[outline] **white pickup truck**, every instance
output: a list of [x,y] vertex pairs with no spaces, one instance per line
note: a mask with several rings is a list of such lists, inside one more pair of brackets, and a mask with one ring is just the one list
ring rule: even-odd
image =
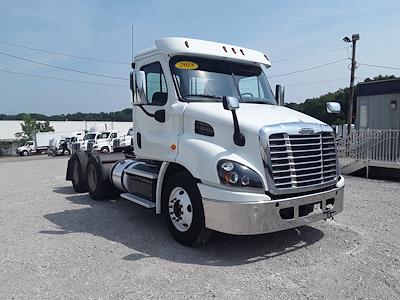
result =
[[[134,154],[128,156],[118,153],[106,154],[78,152],[69,159],[66,177],[78,192],[89,192],[92,199],[99,200],[113,197],[117,189],[121,197],[150,209],[154,209],[156,214],[163,214],[169,230],[174,238],[184,245],[193,246],[207,241],[213,231],[239,235],[261,234],[283,230],[330,218],[343,210],[344,180],[340,173],[333,129],[319,120],[282,106],[283,102],[280,86],[272,93],[268,80],[270,61],[263,53],[238,46],[185,38],[164,38],[155,41],[155,47],[137,53],[130,78],[133,101],[133,130]],[[335,113],[340,111],[340,104],[331,102],[327,104],[328,111]]]

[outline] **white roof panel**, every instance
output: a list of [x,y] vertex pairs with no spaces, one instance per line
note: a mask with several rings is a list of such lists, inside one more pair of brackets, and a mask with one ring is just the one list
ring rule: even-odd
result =
[[176,37],[168,37],[155,40],[155,48],[151,48],[138,52],[137,56],[143,55],[154,51],[161,50],[166,53],[175,55],[178,54],[188,55],[211,56],[225,58],[231,60],[261,63],[270,68],[271,64],[266,55],[258,51],[246,48],[227,44],[195,39]]

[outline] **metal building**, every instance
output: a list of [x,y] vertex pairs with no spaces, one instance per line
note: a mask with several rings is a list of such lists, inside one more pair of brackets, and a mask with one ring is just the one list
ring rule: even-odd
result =
[[400,129],[400,79],[392,79],[388,80],[385,80],[360,83],[357,86],[356,120],[355,124],[357,129],[378,129],[382,130],[387,129]]

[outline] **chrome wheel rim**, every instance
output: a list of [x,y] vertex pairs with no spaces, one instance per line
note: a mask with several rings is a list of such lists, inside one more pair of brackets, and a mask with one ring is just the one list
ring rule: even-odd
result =
[[171,191],[168,204],[169,209],[169,216],[171,221],[175,228],[181,232],[187,231],[190,227],[192,223],[193,217],[193,209],[189,194],[181,187],[176,187]]

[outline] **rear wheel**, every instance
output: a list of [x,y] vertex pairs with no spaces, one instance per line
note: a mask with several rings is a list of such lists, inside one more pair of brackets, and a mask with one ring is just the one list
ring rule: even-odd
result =
[[87,166],[88,158],[86,154],[82,152],[77,152],[71,157],[72,179],[71,177],[74,190],[79,193],[87,192],[88,188],[87,187],[87,172],[86,170]]
[[88,162],[87,168],[88,184],[88,189],[90,196],[93,200],[103,200],[111,198],[114,194],[114,189],[112,184],[107,174],[103,174],[103,169],[100,162],[94,156],[90,156]]
[[187,172],[178,172],[169,179],[166,184],[163,195],[163,213],[169,230],[176,241],[187,246],[196,246],[206,242],[211,237],[212,231],[206,228],[205,225],[204,211],[202,203],[201,195],[198,189],[195,179]]

